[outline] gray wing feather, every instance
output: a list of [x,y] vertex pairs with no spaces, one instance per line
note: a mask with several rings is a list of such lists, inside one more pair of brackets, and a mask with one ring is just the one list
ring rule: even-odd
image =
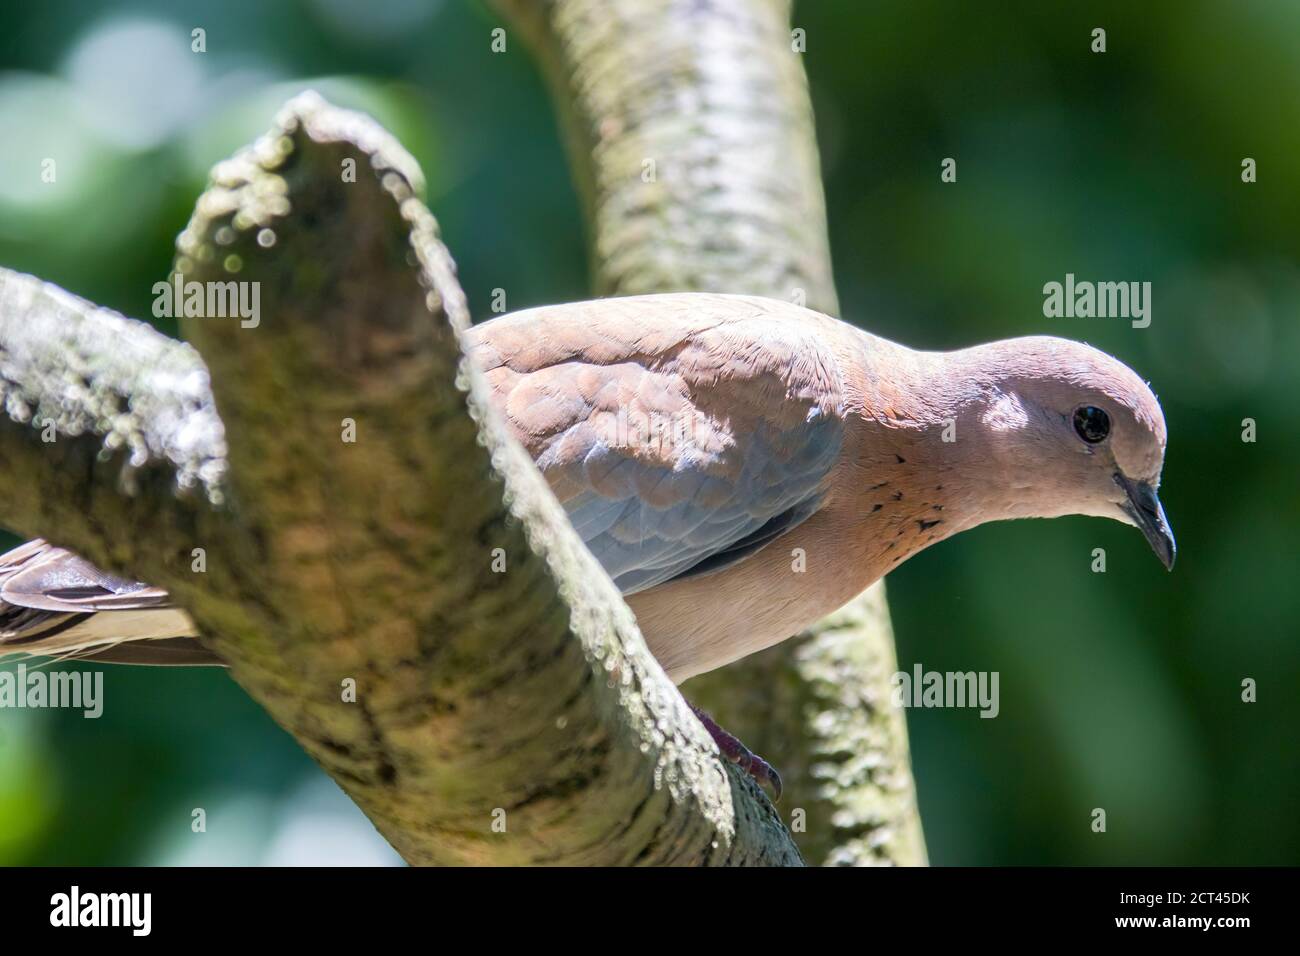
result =
[[493,388],[497,404],[550,483],[578,534],[625,595],[648,589],[687,574],[718,570],[744,560],[815,513],[842,448],[844,429],[840,379],[835,361],[811,329],[790,318],[804,313],[772,314],[782,304],[735,297],[685,296],[698,312],[673,307],[684,298],[651,296],[534,310],[485,323],[471,331],[470,343]]

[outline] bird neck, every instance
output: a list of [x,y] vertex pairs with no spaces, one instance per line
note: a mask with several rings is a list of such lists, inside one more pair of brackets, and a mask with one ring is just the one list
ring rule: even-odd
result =
[[[931,442],[931,434],[949,424],[962,424],[989,414],[996,403],[1008,394],[1016,373],[1002,368],[982,347],[949,352],[930,352],[914,350],[855,329],[840,351],[846,413],[873,430],[883,428],[895,433],[899,442]],[[939,444],[957,444],[951,437],[945,442],[940,434]],[[957,449],[945,449],[945,457]]]
[[845,404],[852,444],[836,489],[848,499],[850,510],[872,523],[866,534],[875,541],[899,539],[886,557],[890,566],[936,541],[991,520],[1061,514],[1061,500],[1043,492],[1033,475],[1024,473],[1016,450],[1025,417],[1013,383],[1024,371],[1006,366],[987,346],[947,353],[917,351],[859,332],[845,379]]

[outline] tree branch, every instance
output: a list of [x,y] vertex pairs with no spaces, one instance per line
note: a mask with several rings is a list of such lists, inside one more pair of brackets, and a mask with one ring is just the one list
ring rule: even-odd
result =
[[[616,295],[685,290],[749,293],[787,299],[834,315],[837,311],[813,118],[801,56],[792,49],[789,0],[495,0],[497,5],[530,40],[553,92],[592,229],[592,259],[597,291]],[[889,679],[897,668],[883,585],[878,585],[807,635],[689,682],[688,692],[731,730],[786,771],[786,808],[805,810],[807,830],[798,839],[810,861],[919,865],[927,861],[908,756],[905,716],[890,704]]]
[[224,432],[212,401],[206,368],[193,348],[31,277],[0,269],[0,457],[0,493],[7,523],[28,535],[52,528],[94,560],[112,564],[135,563],[134,538],[148,539],[151,553],[163,556],[186,549],[203,512],[224,499],[225,455]]
[[[408,861],[415,863],[633,863],[784,864],[800,862],[790,838],[754,784],[718,759],[715,748],[651,656],[613,585],[581,544],[526,454],[505,433],[458,341],[469,316],[433,218],[419,201],[415,162],[376,124],[305,94],[286,107],[269,135],[217,169],[178,245],[177,274],[205,289],[234,280],[260,297],[260,319],[186,316],[181,326],[208,366],[191,349],[22,276],[0,273],[0,519],[16,529],[49,537],[114,570],[169,588],[240,683],[341,785]],[[55,419],[57,441],[43,442],[31,411]],[[193,572],[192,548],[205,548],[206,572]],[[76,344],[62,364],[59,343]]]

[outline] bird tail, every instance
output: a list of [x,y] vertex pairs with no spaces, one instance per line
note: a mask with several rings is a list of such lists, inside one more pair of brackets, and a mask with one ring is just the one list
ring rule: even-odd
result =
[[195,627],[185,612],[171,604],[164,590],[110,576],[76,555],[37,538],[0,556],[0,660],[14,655],[140,664],[220,664],[219,660],[195,640]]

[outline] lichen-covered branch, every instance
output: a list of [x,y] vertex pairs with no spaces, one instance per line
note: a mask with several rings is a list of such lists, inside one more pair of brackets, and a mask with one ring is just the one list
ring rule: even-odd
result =
[[[198,352],[20,276],[0,278],[0,375],[8,414],[0,416],[0,521],[17,530],[44,535],[116,570],[170,589],[238,681],[345,789],[407,860],[414,863],[785,864],[800,862],[789,836],[753,783],[719,761],[714,747],[648,652],[615,588],[574,534],[529,458],[504,432],[459,344],[468,312],[432,217],[418,199],[419,174],[412,160],[376,124],[307,95],[288,105],[269,136],[219,167],[181,238],[173,284],[226,289],[257,303],[255,320],[205,310],[182,317],[182,328]],[[56,441],[43,443],[32,409],[55,419]],[[57,339],[77,342],[67,369],[58,367]],[[189,557],[203,548],[202,571]]]
[[615,295],[700,290],[754,293],[798,301],[833,315],[837,312],[813,119],[801,57],[792,48],[787,0],[497,0],[497,5],[531,38],[560,111],[579,188],[589,208],[597,293]]
[[[498,0],[496,4],[531,41],[553,92],[591,225],[593,270],[598,293],[618,295],[689,290],[760,294],[790,300],[834,315],[837,311],[813,118],[802,61],[792,32],[787,0]],[[802,809],[807,832],[796,835],[806,856],[816,862],[922,864],[926,858],[910,767],[904,716],[890,704],[888,680],[897,668],[883,587],[877,586],[808,635],[690,682],[686,692],[785,772],[787,818]]]
[[140,567],[153,568],[186,551],[204,512],[224,498],[225,448],[222,424],[215,412],[205,365],[192,347],[78,298],[36,278],[0,269],[0,505],[11,529],[34,534],[57,529],[62,540],[83,549],[91,559],[110,564],[137,564],[136,538],[148,540],[152,558]]

